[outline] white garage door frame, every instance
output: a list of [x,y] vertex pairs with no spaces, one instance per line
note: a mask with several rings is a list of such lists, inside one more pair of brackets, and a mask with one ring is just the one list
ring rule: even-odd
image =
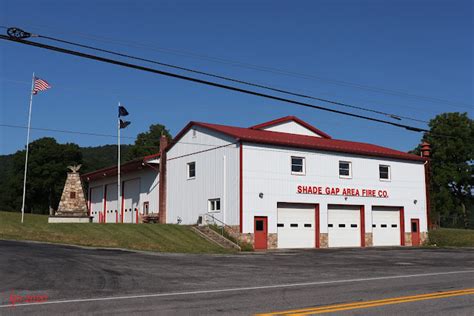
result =
[[[306,248],[320,248],[320,209],[319,204],[311,203],[301,203],[281,202],[277,202],[277,215],[280,209],[289,208],[293,208],[298,209],[298,206],[302,206],[300,207],[307,210],[313,210],[312,215],[314,216],[310,223],[314,225],[314,233],[312,238],[314,238],[311,243],[314,241],[313,246],[309,247],[303,247]],[[278,227],[279,223],[277,223],[278,242],[278,248],[280,248],[281,237],[283,237],[283,233],[280,232]],[[279,221],[278,215],[277,217],[277,222]],[[291,233],[290,231],[285,233]],[[287,248],[286,246],[282,248]],[[299,223],[302,224],[307,224],[303,223]],[[288,224],[290,223],[285,223]]]
[[360,241],[360,245],[357,247],[365,247],[365,230],[366,232],[365,225],[365,207],[364,205],[342,204],[329,204],[327,205],[328,215],[328,247],[332,247],[330,243],[329,236],[329,228],[330,230],[329,223],[329,215],[330,209],[331,207],[338,208],[336,207],[347,208],[358,208],[359,212],[359,224],[360,230],[359,228],[360,237],[359,235]]
[[[400,232],[400,244],[401,246],[405,246],[405,224],[404,207],[394,206],[377,205],[373,205],[372,208],[372,220],[373,218],[373,212],[374,212],[373,208],[383,208],[398,209],[399,213],[399,223],[398,221]],[[374,240],[373,227],[372,229],[373,238]],[[371,224],[374,225],[374,223]],[[378,245],[373,245],[376,246]]]

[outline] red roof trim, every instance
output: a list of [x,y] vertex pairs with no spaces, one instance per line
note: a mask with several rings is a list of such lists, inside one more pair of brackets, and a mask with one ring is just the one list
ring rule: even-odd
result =
[[329,139],[333,138],[329,135],[320,130],[306,122],[294,116],[287,116],[285,117],[280,118],[270,121],[266,122],[250,127],[250,129],[259,130],[264,129],[262,128],[268,127],[282,123],[290,121],[293,121],[324,138]]
[[[142,164],[152,159],[156,158],[160,156],[159,152],[158,154],[154,154],[146,156],[142,158],[135,159],[131,161],[121,164],[121,172],[126,173],[131,171],[135,171],[141,167],[147,167]],[[81,175],[81,178],[87,180],[87,181],[105,177],[106,176],[112,176],[117,174],[117,165],[114,165],[97,170]]]

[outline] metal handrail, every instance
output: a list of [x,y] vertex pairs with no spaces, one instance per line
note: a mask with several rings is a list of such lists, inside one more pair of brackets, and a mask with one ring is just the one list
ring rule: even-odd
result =
[[[213,221],[216,221],[222,224],[221,235],[223,235],[224,227],[228,228],[230,230],[235,233],[237,233],[233,228],[222,221],[218,219],[212,214],[205,213],[201,215],[204,217],[208,216],[212,218]],[[206,218],[206,223],[208,222]]]

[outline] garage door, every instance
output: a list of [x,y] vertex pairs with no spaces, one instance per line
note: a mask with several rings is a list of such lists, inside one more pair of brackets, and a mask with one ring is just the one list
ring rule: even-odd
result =
[[123,189],[124,195],[123,218],[123,223],[136,223],[137,210],[139,206],[140,182],[138,178],[133,180],[129,180],[124,182],[124,187]]
[[306,204],[296,204],[278,203],[277,225],[278,241],[278,248],[315,248],[315,206]]
[[328,247],[360,247],[361,243],[360,210],[360,206],[342,206],[328,205]]
[[400,246],[400,212],[398,208],[388,207],[372,207],[372,222],[373,244],[375,246]]
[[118,219],[117,206],[117,183],[112,183],[114,184],[107,184],[106,187],[106,195],[107,199],[106,206],[106,223],[116,223]]
[[103,210],[104,206],[103,199],[104,195],[103,186],[99,186],[90,189],[90,208],[91,216],[93,216],[93,222],[97,223],[101,221],[103,216]]

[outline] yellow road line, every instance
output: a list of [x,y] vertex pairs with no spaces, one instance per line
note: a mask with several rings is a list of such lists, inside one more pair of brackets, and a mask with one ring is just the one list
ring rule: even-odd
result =
[[259,315],[299,315],[316,314],[334,312],[355,309],[359,309],[379,306],[412,302],[417,301],[435,299],[439,299],[449,297],[467,295],[474,295],[474,288],[467,289],[449,291],[437,292],[423,294],[375,300],[362,302],[357,302],[322,306],[318,307],[301,309],[283,311],[264,314]]

